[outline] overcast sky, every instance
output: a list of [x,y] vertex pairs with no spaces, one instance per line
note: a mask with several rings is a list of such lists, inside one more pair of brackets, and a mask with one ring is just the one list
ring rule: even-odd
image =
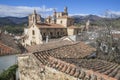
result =
[[52,14],[54,8],[56,8],[58,12],[63,11],[63,9],[66,5],[68,8],[69,14],[72,15],[84,15],[91,14],[100,15],[102,16],[105,11],[108,10],[109,13],[111,13],[115,14],[120,15],[120,0],[0,0],[0,16],[4,17],[5,16],[23,17],[28,16],[28,14],[34,13],[33,12],[33,10],[36,9],[38,13],[45,17],[46,16],[51,15],[51,12]]

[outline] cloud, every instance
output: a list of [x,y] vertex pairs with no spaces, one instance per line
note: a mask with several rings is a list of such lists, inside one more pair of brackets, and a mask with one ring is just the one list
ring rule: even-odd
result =
[[44,5],[40,7],[36,7],[22,6],[12,6],[4,5],[0,5],[0,17],[10,16],[17,17],[23,17],[27,16],[32,13],[33,13],[34,9],[38,12],[36,13],[38,13],[45,17],[46,16],[50,14],[50,12],[52,12],[54,8],[48,8]]
[[106,10],[104,14],[105,17],[111,17],[109,18],[113,17],[111,18],[120,17],[120,11],[118,11]]
[[[96,15],[100,17],[107,18],[105,17],[110,18],[116,18],[120,17],[120,11],[117,11],[107,10],[105,11],[101,14],[93,14],[91,15]],[[71,16],[87,16],[92,14],[82,14],[76,13],[74,14],[68,14]]]
[[86,16],[90,14],[80,14],[76,13],[78,14],[74,13],[76,14],[69,14],[69,16]]

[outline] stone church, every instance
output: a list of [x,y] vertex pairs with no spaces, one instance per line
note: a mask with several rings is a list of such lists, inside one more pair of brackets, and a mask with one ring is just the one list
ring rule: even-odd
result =
[[28,19],[29,18],[28,24],[29,23],[28,27],[24,29],[24,34],[22,38],[22,45],[25,46],[29,46],[38,44],[42,44],[44,42],[42,41],[48,38],[50,39],[53,38],[59,38],[65,36],[71,35],[75,35],[81,32],[81,28],[79,27],[74,26],[74,19],[72,17],[68,16],[68,12],[67,7],[65,7],[63,12],[56,12],[56,10],[54,10],[54,12],[52,16],[48,16],[43,22],[42,19],[41,15],[37,14],[35,10],[34,10],[33,14],[29,15]]

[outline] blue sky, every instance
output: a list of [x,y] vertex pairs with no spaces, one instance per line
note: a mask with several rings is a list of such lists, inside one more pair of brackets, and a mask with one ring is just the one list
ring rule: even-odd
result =
[[[50,15],[50,12],[52,12],[52,9],[55,8],[58,10],[56,11],[63,11],[64,6],[67,6],[69,11],[69,14],[92,14],[101,15],[103,14],[105,10],[109,10],[113,13],[118,14],[120,14],[120,0],[0,0],[0,16],[2,16],[2,14],[4,14],[4,16],[8,15],[7,14],[7,13],[5,14],[2,12],[6,12],[1,10],[3,10],[6,9],[6,5],[7,7],[8,14],[10,12],[12,15],[12,12],[16,14],[13,15],[17,14],[17,16],[23,15],[22,16],[29,14],[31,14],[29,13],[33,10],[31,8],[32,8],[36,9],[37,7],[38,12],[42,14],[42,10],[39,10],[44,7],[46,7],[44,8],[49,10],[45,12],[47,13],[45,14]],[[25,8],[24,9],[30,8],[30,9],[31,11],[27,11],[26,13],[26,10],[17,10],[20,8],[15,9],[15,11],[14,10],[13,8],[12,10],[8,8],[10,8],[13,7],[12,8],[16,7],[14,8],[19,7],[23,7],[19,9]],[[15,13],[16,10],[17,13]],[[19,13],[20,11],[20,15]]]

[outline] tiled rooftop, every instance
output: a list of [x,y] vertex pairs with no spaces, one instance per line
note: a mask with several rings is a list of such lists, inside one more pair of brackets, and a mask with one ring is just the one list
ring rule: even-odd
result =
[[4,55],[13,54],[17,53],[17,51],[11,47],[10,47],[6,45],[1,42],[0,43],[0,55]]
[[33,53],[33,54],[37,59],[38,61],[42,63],[42,64],[55,69],[62,72],[75,77],[78,78],[79,78],[83,80],[118,80],[120,79],[119,72],[119,65],[114,63],[114,64],[107,62],[99,60],[91,61],[87,62],[87,60],[78,60],[79,64],[78,62],[77,65],[73,63],[75,62],[69,63],[69,62],[64,60],[64,61],[60,59],[54,58],[54,57],[53,55],[52,57],[50,53],[46,51],[46,52],[43,51],[39,53],[39,52]]
[[[53,43],[49,43],[44,46],[43,45],[38,47],[37,50],[33,51],[32,54],[36,59],[37,60],[44,65],[47,65],[45,66],[50,67],[67,74],[83,80],[120,80],[120,65],[118,64],[105,61],[96,59],[92,59],[86,60],[88,59],[81,59],[83,58],[95,51],[95,49],[90,46],[85,44],[86,43],[80,42],[72,42],[70,43],[66,42],[66,45],[63,41],[63,44],[62,42],[58,44],[53,44],[54,42]],[[56,43],[58,43],[57,41]],[[63,45],[64,43],[65,45]]]
[[89,55],[95,51],[96,49],[89,46],[82,42],[80,42],[70,45],[68,45],[53,49],[48,51],[50,53],[53,55],[55,56],[53,57],[60,58],[82,58]]
[[53,49],[59,47],[66,45],[69,45],[74,43],[71,41],[62,40],[58,40],[56,41],[51,41],[51,42],[38,45],[30,46],[26,47],[29,53],[30,52],[36,52],[40,51]]
[[6,34],[2,32],[1,34],[0,32],[0,41],[1,43],[10,47],[18,51],[19,52],[21,52],[20,46],[18,46],[18,45],[15,41],[13,37],[8,34]]
[[105,75],[109,75],[108,76],[116,78],[118,80],[120,80],[120,65],[118,64],[105,61],[101,60],[93,59],[89,60],[85,59],[63,59],[61,60],[65,61],[69,63],[73,63],[78,66],[83,68],[95,71]]
[[48,52],[52,55],[54,55],[54,57],[59,58],[82,58],[88,55],[89,55],[95,51],[96,49],[89,46],[82,42],[76,42],[74,43],[70,41],[71,42],[62,41],[58,43],[56,43],[52,44],[54,43],[49,43],[44,45],[43,43],[43,45],[35,46],[29,48],[29,52],[38,52],[42,51],[47,50],[47,52]]

